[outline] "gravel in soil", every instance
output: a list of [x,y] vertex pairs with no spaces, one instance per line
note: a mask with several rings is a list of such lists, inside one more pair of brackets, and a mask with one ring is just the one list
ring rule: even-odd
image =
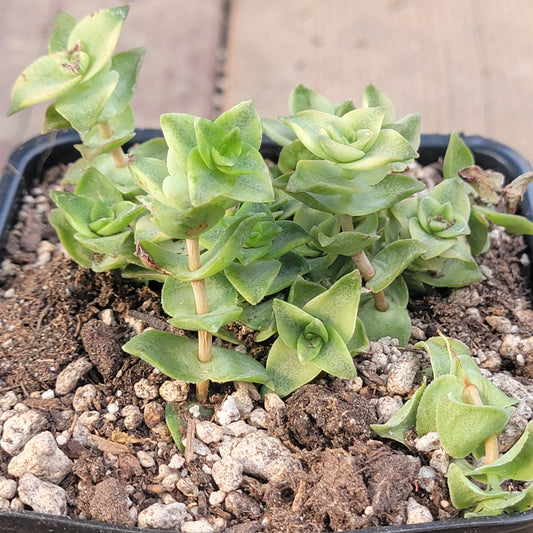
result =
[[[187,531],[227,531],[231,533],[344,531],[372,526],[447,519],[458,514],[449,504],[444,475],[447,462],[440,449],[419,447],[420,451],[409,451],[395,443],[380,441],[370,428],[370,423],[386,421],[419,384],[428,359],[411,345],[400,349],[393,339],[382,339],[356,359],[360,377],[350,381],[321,376],[283,401],[269,394],[262,403],[255,387],[241,383],[214,388],[209,406],[214,414],[207,419],[191,406],[187,384],[171,380],[145,363],[122,352],[120,346],[145,327],[168,328],[156,287],[123,281],[113,273],[96,274],[79,267],[65,257],[46,221],[50,205],[45,186],[57,179],[53,173],[24,197],[17,220],[7,242],[0,273],[0,510],[40,509],[29,493],[33,485],[49,494],[50,503],[45,512],[149,528],[177,528]],[[466,342],[483,371],[506,392],[516,395],[519,401],[514,428],[518,434],[530,418],[533,405],[533,315],[529,285],[529,260],[522,240],[494,229],[491,235],[494,247],[481,261],[486,280],[462,289],[412,299],[413,343],[441,332]],[[53,435],[50,454],[59,457],[66,469],[63,479],[46,482],[41,458],[29,457],[32,441],[47,437]],[[185,454],[178,451],[163,420],[166,402],[176,402],[188,428]],[[246,339],[246,352],[260,358],[266,349]],[[502,436],[504,448],[513,444],[513,433]],[[409,368],[408,378],[396,379],[400,369]],[[13,466],[18,461],[26,465],[23,474]]]

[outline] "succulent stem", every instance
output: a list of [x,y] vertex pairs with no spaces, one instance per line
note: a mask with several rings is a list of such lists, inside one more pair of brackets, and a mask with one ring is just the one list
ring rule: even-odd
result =
[[[121,147],[117,147],[110,152],[114,162],[116,168],[122,168],[128,165],[128,159],[126,155],[123,151]],[[105,121],[98,124],[99,129],[102,136],[105,139],[112,138],[113,133],[108,121]]]
[[[205,284],[205,279],[192,281],[191,284],[195,300],[197,315],[209,313],[209,309]],[[204,329],[198,332],[198,358],[201,363],[209,362],[212,358],[212,334]],[[186,239],[188,258],[189,270],[194,271],[200,268],[200,251],[198,238]],[[207,399],[209,381],[207,380],[196,385],[197,400],[204,403]]]
[[[353,260],[360,272],[362,277],[366,281],[368,281],[374,277],[375,271],[363,249],[362,251],[352,256]],[[373,294],[374,304],[376,309],[383,312],[387,311],[389,307],[384,292],[382,291]],[[349,215],[339,215],[341,226],[343,231],[354,231],[353,218]]]
[[[488,465],[494,462],[499,456],[499,449],[497,435],[492,433],[484,442],[485,450],[485,455],[484,464]],[[483,402],[480,396],[478,388],[470,382],[465,388],[463,392],[463,400],[470,405],[482,406]]]

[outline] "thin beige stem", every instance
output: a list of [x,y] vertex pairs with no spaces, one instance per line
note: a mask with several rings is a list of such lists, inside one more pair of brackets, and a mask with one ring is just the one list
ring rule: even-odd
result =
[[195,422],[194,418],[190,418],[187,422],[187,428],[186,435],[187,441],[185,449],[185,460],[187,464],[193,460],[194,454],[194,446],[195,426]]
[[[485,454],[484,464],[488,465],[494,462],[499,456],[499,448],[497,436],[496,434],[492,434],[484,440]],[[480,396],[478,388],[470,382],[463,392],[463,400],[470,405],[482,406],[483,402]]]
[[369,281],[375,276],[375,271],[368,258],[364,251],[362,251],[352,256],[352,258],[360,272],[362,277],[365,281]]
[[[209,309],[205,284],[205,280],[200,280],[192,281],[191,284],[195,300],[197,315],[209,313]],[[204,329],[198,332],[198,358],[200,362],[205,363],[209,362],[212,358],[212,334]],[[200,269],[200,250],[198,238],[186,239],[186,243],[188,255],[189,270],[194,271]],[[196,385],[196,389],[197,399],[201,402],[205,402],[207,399],[209,384],[207,380]]]
[[[353,260],[360,272],[362,277],[366,281],[370,280],[375,276],[375,271],[364,251],[360,251],[360,252],[352,256]],[[373,294],[374,304],[376,309],[383,312],[387,311],[389,307],[384,292],[382,291]],[[339,215],[342,231],[354,231],[353,218],[349,215]]]
[[[110,152],[116,168],[122,168],[128,165],[128,159],[126,155],[123,151],[121,147],[117,147]],[[98,124],[99,129],[102,136],[105,139],[111,138],[113,134],[112,130],[108,122],[104,120],[104,122]]]

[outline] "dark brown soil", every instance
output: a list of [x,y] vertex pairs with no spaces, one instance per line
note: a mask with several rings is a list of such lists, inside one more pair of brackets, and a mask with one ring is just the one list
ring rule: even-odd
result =
[[[132,320],[150,327],[167,328],[156,288],[122,280],[113,273],[95,274],[74,264],[55,247],[50,260],[35,268],[40,241],[58,242],[46,221],[49,201],[40,199],[47,208],[36,213],[28,202],[22,205],[21,216],[9,238],[4,257],[12,263],[0,280],[0,294],[4,294],[0,308],[0,395],[12,389],[27,406],[47,413],[52,433],[57,434],[73,426],[73,393],[43,400],[42,392],[54,389],[58,373],[71,361],[86,355],[95,365],[79,384],[94,384],[98,393],[90,408],[105,413],[108,406],[120,397],[120,405],[136,405],[144,409],[144,423],[129,431],[121,417],[114,423],[103,416],[93,433],[101,438],[97,451],[71,439],[61,447],[74,462],[73,470],[62,484],[69,498],[69,517],[79,516],[129,525],[135,523],[122,503],[126,492],[139,511],[158,501],[164,491],[156,472],[177,451],[165,428],[161,429],[162,414],[157,408],[148,416],[145,402],[136,395],[132,386],[143,378],[159,386],[166,378],[141,361],[122,352],[120,346],[134,334]],[[209,506],[208,497],[218,489],[196,458],[186,466],[199,491],[195,496],[174,490],[173,498],[197,508],[197,517],[221,517],[231,533],[340,531],[405,522],[407,499],[412,498],[428,508],[436,519],[445,519],[458,514],[449,504],[444,476],[440,475],[431,493],[420,487],[416,476],[421,464],[428,464],[428,456],[416,455],[394,443],[380,441],[368,426],[378,420],[375,398],[387,393],[383,372],[373,364],[370,353],[356,358],[363,384],[323,377],[293,394],[282,409],[269,411],[269,434],[279,437],[304,467],[286,479],[268,482],[246,475],[241,489],[222,506]],[[499,246],[484,256],[483,263],[490,278],[465,289],[412,299],[410,305],[417,339],[435,335],[437,330],[466,342],[488,371],[511,370],[521,381],[533,377],[533,358],[528,354],[521,367],[499,355],[503,335],[486,318],[494,316],[506,318],[518,328],[512,331],[523,338],[533,337],[533,315],[525,248],[522,239],[502,234],[496,240]],[[140,448],[155,452],[156,466],[142,467],[135,453]],[[0,450],[0,475],[6,476],[7,455]],[[218,402],[232,387],[220,388],[211,400]],[[112,324],[104,323],[101,312],[113,311]],[[120,457],[111,467],[104,458],[110,453]],[[243,513],[244,524],[236,516]],[[153,428],[159,428],[156,440]]]

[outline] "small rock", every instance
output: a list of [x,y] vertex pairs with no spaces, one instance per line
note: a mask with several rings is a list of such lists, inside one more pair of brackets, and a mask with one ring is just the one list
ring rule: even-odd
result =
[[196,423],[196,433],[199,439],[204,443],[208,444],[221,441],[224,435],[224,429],[220,426],[209,421],[200,421]]
[[433,516],[428,508],[420,504],[413,498],[409,498],[407,505],[407,515],[406,524],[415,524],[433,522]]
[[185,459],[183,455],[175,453],[171,458],[169,462],[168,467],[172,469],[177,470],[181,469],[184,465],[185,463]]
[[116,325],[116,321],[114,316],[114,312],[112,309],[108,308],[103,310],[99,313],[99,316],[100,320],[109,326],[113,326]]
[[235,400],[232,396],[228,396],[224,401],[216,412],[215,417],[216,422],[222,426],[224,426],[232,422],[239,420],[240,414],[237,404]]
[[46,416],[42,411],[34,410],[30,410],[23,412],[17,412],[7,420],[4,424],[2,436],[0,443],[1,448],[9,454],[13,456],[19,453],[30,439],[37,434],[42,431],[47,427],[48,421]]
[[168,505],[157,503],[153,504],[139,513],[138,520],[138,527],[150,529],[169,529],[180,530],[185,521],[191,517],[187,512],[185,504],[176,502]]
[[46,400],[55,398],[55,394],[54,390],[50,389],[47,390],[42,392],[41,397],[41,398]]
[[[371,360],[374,364],[377,372],[383,372],[386,368],[389,363],[389,358],[384,352],[377,350],[371,348],[372,352]],[[377,343],[371,343],[375,346],[381,344]]]
[[462,307],[466,308],[471,307],[476,307],[482,303],[482,299],[479,293],[476,288],[469,286],[460,288],[453,290],[447,298],[448,303]]
[[[204,457],[205,457],[211,454],[211,450],[208,446],[198,439],[194,438],[193,441],[193,450],[194,454]],[[183,442],[186,447],[189,446],[188,439],[184,437]]]
[[221,457],[225,457],[230,456],[233,449],[239,443],[241,439],[232,437],[225,435],[224,438],[218,446],[218,455]]
[[437,474],[433,468],[429,466],[422,466],[417,476],[417,480],[422,489],[429,493],[433,492],[436,484]]
[[513,377],[503,373],[498,373],[490,377],[490,381],[510,397],[516,398],[519,402],[523,402],[531,409],[533,409],[533,396],[532,391]]
[[159,390],[159,394],[165,401],[170,402],[180,402],[186,400],[188,396],[189,390],[189,384],[185,382],[178,380],[167,380],[161,384]]
[[227,494],[224,503],[225,509],[229,512],[238,517],[245,516],[252,518],[258,518],[261,514],[261,508],[259,503],[246,494],[239,492],[232,492]]
[[77,388],[73,398],[72,405],[76,412],[81,412],[91,410],[93,407],[93,403],[97,396],[97,390],[94,384],[88,384]]
[[183,494],[188,497],[192,498],[196,498],[198,495],[198,488],[194,482],[188,477],[178,479],[175,485],[178,490]]
[[484,276],[488,279],[491,279],[493,276],[493,272],[491,268],[484,264],[480,264],[482,265],[479,265],[479,269]]
[[20,477],[29,472],[44,481],[57,484],[61,482],[72,469],[73,463],[58,447],[54,437],[50,432],[46,431],[33,437],[25,446],[22,452],[13,458],[8,465],[8,473],[15,477]]
[[530,327],[533,323],[533,310],[529,309],[518,309],[513,312],[519,321]]
[[504,453],[510,449],[522,435],[528,423],[528,419],[521,415],[517,408],[502,431],[498,436],[498,443],[500,448],[500,452]]
[[247,393],[250,398],[254,401],[261,401],[261,395],[257,388],[253,383],[240,381],[241,382],[235,382],[236,390],[244,389]]
[[226,496],[225,492],[221,490],[219,490],[211,493],[209,497],[209,504],[213,506],[216,506],[221,504],[224,500]]
[[394,363],[391,366],[387,380],[387,391],[391,394],[405,395],[412,389],[415,377],[419,369],[418,355],[411,353],[406,353]]
[[230,395],[235,401],[236,406],[239,411],[241,418],[245,418],[254,408],[254,404],[252,399],[247,389],[240,387],[236,391]]
[[114,378],[119,369],[124,356],[122,350],[116,339],[116,334],[114,328],[101,320],[95,319],[91,319],[82,326],[80,333],[83,345],[91,361],[105,380],[109,380]]
[[512,323],[508,318],[501,316],[494,315],[490,315],[485,317],[486,322],[498,332],[504,334],[508,334],[512,332]]
[[177,483],[181,478],[180,474],[173,470],[165,471],[160,468],[160,477],[163,471],[166,474],[162,477],[161,482],[162,486],[166,488],[167,490],[171,491],[175,489]]
[[440,443],[439,437],[437,432],[430,432],[417,439],[415,439],[414,444],[416,450],[423,453],[427,453],[432,452],[439,448],[441,444]]
[[122,408],[121,414],[124,418],[124,425],[126,429],[131,430],[138,428],[142,424],[143,420],[143,415],[141,412],[139,407],[135,405],[127,405]]
[[155,438],[162,440],[166,442],[171,442],[172,440],[167,424],[164,422],[162,422],[151,428],[150,427],[151,432]]
[[225,434],[230,435],[236,437],[240,437],[251,433],[257,430],[256,428],[248,424],[242,420],[238,420],[238,421],[227,424],[224,428]]
[[7,498],[0,497],[0,511],[7,512],[11,510],[10,505],[10,500],[6,499]]
[[152,400],[158,397],[159,393],[159,389],[156,383],[145,378],[143,378],[134,384],[134,390],[137,397],[143,399]]
[[478,358],[480,367],[489,370],[497,370],[501,368],[501,357],[499,353],[493,350],[485,350],[477,349],[476,355]]
[[144,331],[145,329],[145,324],[142,320],[132,317],[128,315],[124,319],[125,323],[129,325],[132,329],[135,334],[138,335]]
[[114,415],[119,412],[120,408],[118,401],[115,401],[108,404],[106,409],[108,412],[109,413]]
[[11,260],[7,259],[4,259],[0,264],[0,274],[2,277],[6,277],[14,275],[16,272],[16,268],[14,264]]
[[10,503],[10,511],[15,512],[23,511],[24,509],[24,504],[21,500],[21,499],[17,497],[18,498],[13,498]]
[[5,499],[10,500],[15,497],[17,490],[17,481],[3,477],[0,477],[0,497]]
[[58,375],[56,381],[55,391],[57,395],[65,395],[75,389],[78,383],[89,371],[92,367],[92,363],[87,358],[83,357],[72,362],[65,367]]
[[270,436],[261,430],[259,430],[246,436],[235,446],[231,452],[231,457],[242,464],[244,473],[260,477],[266,480],[275,479],[281,479],[287,471],[292,472],[298,471],[302,469],[301,463],[293,457],[290,451],[282,444],[281,440],[276,437]]
[[19,480],[18,492],[20,499],[24,504],[29,506],[36,512],[54,515],[61,515],[66,516],[67,512],[67,503],[65,490],[57,485],[44,481],[29,473],[25,473]]
[[158,470],[158,478],[161,480],[171,474],[176,473],[176,471],[175,470],[170,468],[167,464],[160,464]]
[[165,415],[164,408],[159,402],[151,401],[145,405],[144,410],[144,416],[143,414],[145,424],[150,428],[153,428],[164,421]]
[[56,436],[56,442],[58,445],[59,446],[64,446],[68,441],[68,440],[67,436],[63,434],[60,434]]
[[52,256],[50,252],[46,251],[42,252],[39,252],[37,258],[37,259],[34,264],[37,268],[41,267],[50,262]]
[[424,330],[417,326],[413,325],[411,327],[411,337],[415,340],[420,341],[424,341],[428,338]]
[[466,317],[468,318],[469,322],[476,322],[481,323],[482,321],[482,317],[480,312],[478,308],[476,307],[470,307],[465,310]]
[[167,492],[163,492],[160,496],[160,499],[163,504],[168,505],[176,502],[177,501],[171,493]]
[[268,428],[268,415],[266,411],[262,408],[255,408],[249,415],[247,420],[249,424],[257,428]]
[[0,411],[6,411],[12,408],[20,400],[15,392],[11,390],[7,392],[0,396]]
[[387,396],[383,396],[377,400],[376,405],[376,409],[378,416],[378,423],[385,423],[402,407],[403,403],[400,398]]
[[266,393],[264,399],[264,406],[265,410],[269,413],[275,411],[280,411],[286,408],[285,404],[281,398],[277,394],[273,393]]
[[106,522],[124,525],[132,526],[136,524],[136,509],[132,510],[132,503],[127,494],[124,484],[112,477],[108,477],[94,486],[94,493],[90,501],[89,507],[92,518],[97,521]]
[[240,462],[230,457],[227,457],[214,463],[212,467],[212,476],[214,481],[221,491],[230,492],[238,489],[242,483],[243,477],[243,464]]
[[502,344],[500,348],[500,354],[504,357],[511,358],[517,354],[520,350],[521,337],[517,335],[507,334],[503,339]]
[[449,463],[449,457],[443,448],[439,448],[434,451],[431,457],[430,462],[430,466],[436,471],[444,475],[445,475],[448,469]]
[[191,521],[185,522],[181,527],[181,533],[215,533],[216,531],[214,527],[205,519],[199,519],[201,520]]
[[94,446],[91,435],[99,421],[100,416],[98,411],[85,411],[80,414],[74,426],[72,433],[72,438],[85,446]]
[[139,459],[140,464],[145,468],[151,468],[155,466],[156,464],[154,457],[148,452],[143,450],[139,450],[136,454],[138,459]]

